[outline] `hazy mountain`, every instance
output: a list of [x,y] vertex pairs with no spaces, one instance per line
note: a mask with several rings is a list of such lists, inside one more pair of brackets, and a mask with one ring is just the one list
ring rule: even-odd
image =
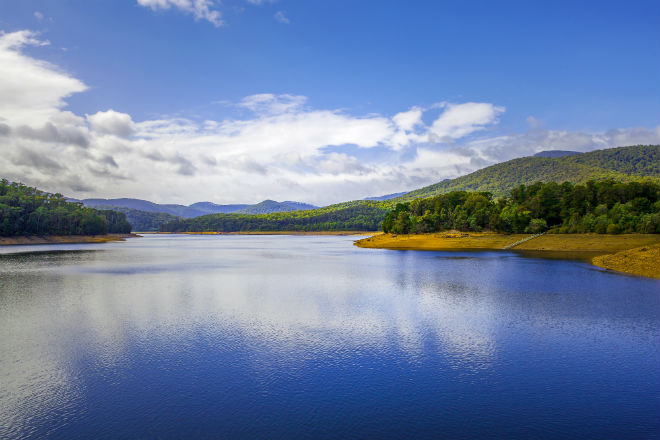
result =
[[407,193],[405,192],[398,192],[400,193],[396,193],[379,196],[367,197],[362,200],[378,201],[381,201],[388,200],[399,197]]
[[580,152],[564,150],[546,150],[537,153],[532,157],[536,157],[555,158],[569,156],[578,154],[582,154]]
[[95,207],[123,207],[148,212],[168,213],[178,217],[194,217],[206,214],[207,212],[186,206],[174,204],[159,204],[145,200],[129,198],[118,198],[116,199],[85,199],[80,201],[86,206]]
[[105,199],[94,198],[81,200],[69,199],[68,200],[82,202],[85,206],[109,209],[119,207],[136,210],[143,212],[158,213],[166,213],[177,217],[190,218],[209,214],[226,213],[246,213],[251,214],[260,213],[285,212],[299,210],[315,209],[317,206],[299,202],[292,201],[278,202],[270,200],[266,200],[260,203],[252,205],[246,204],[237,204],[221,205],[210,202],[198,202],[188,206],[175,204],[159,204],[145,200],[129,198]]
[[235,204],[221,205],[210,202],[198,202],[193,204],[189,205],[189,208],[193,208],[198,210],[203,211],[207,214],[222,213],[232,213],[252,206],[248,204]]

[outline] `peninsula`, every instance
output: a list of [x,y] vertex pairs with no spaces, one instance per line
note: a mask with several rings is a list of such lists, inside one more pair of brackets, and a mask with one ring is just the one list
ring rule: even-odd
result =
[[378,234],[356,241],[355,245],[362,248],[370,248],[402,250],[449,251],[474,250],[510,250],[524,253],[531,256],[554,258],[576,259],[588,261],[596,266],[625,273],[660,279],[660,234],[622,234],[618,235],[598,234],[546,234],[542,235],[489,233],[448,231],[436,233],[418,234]]

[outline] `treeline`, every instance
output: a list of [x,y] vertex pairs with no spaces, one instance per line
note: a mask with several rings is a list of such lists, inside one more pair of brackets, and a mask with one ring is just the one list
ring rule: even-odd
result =
[[143,232],[152,231],[157,231],[162,224],[180,219],[180,217],[169,213],[161,212],[151,212],[118,206],[107,206],[106,208],[111,210],[120,212],[125,214],[126,220],[130,223],[133,231]]
[[434,197],[414,200],[409,203],[400,203],[385,216],[382,225],[384,232],[403,234],[433,232],[452,229],[464,231],[477,231],[488,230],[507,233],[537,233],[547,231],[559,233],[606,233],[611,234],[636,232],[641,233],[660,233],[660,185],[651,181],[622,183],[611,180],[601,181],[590,181],[583,185],[574,185],[570,183],[536,183],[528,186],[522,185],[512,191],[510,196],[495,200],[490,192],[474,192],[456,191]]
[[98,210],[91,208],[87,208],[78,203],[67,202],[61,194],[50,194],[20,183],[10,182],[3,178],[0,182],[0,236],[35,235],[99,235],[109,233],[130,233],[131,226],[123,213],[111,210]]
[[284,212],[256,215],[234,214],[214,214],[188,219],[182,219],[161,225],[159,229],[162,232],[234,232],[257,231],[328,231],[332,230],[347,231],[374,231],[378,230],[387,210],[377,203],[349,203],[312,210]]

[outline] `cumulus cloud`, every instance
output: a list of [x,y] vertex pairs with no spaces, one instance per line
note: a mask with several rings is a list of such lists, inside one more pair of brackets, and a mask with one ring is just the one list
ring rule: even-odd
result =
[[462,104],[444,103],[438,105],[445,110],[442,113],[433,123],[430,129],[430,133],[435,140],[441,142],[449,142],[466,136],[477,131],[482,130],[488,126],[498,122],[499,115],[505,111],[505,108],[488,103],[480,103],[471,102]]
[[27,56],[22,53],[22,49],[26,46],[42,46],[49,45],[48,41],[38,39],[38,35],[30,31],[24,30],[11,33],[0,33],[0,109],[0,113],[5,119],[4,123],[26,123],[35,121],[46,122],[48,118],[65,106],[65,99],[73,94],[86,90],[87,86],[81,81],[67,74],[51,64]]
[[172,8],[194,16],[196,20],[205,20],[218,27],[223,25],[222,14],[215,7],[215,2],[212,0],[137,0],[138,5],[150,8],[155,11],[160,10],[167,10]]
[[83,148],[89,147],[89,135],[84,129],[80,129],[76,127],[66,126],[57,127],[53,123],[49,122],[41,127],[35,128],[25,125],[19,126],[13,131],[18,137],[56,144],[76,145]]
[[248,96],[233,105],[237,117],[218,120],[202,120],[166,117],[135,122],[129,114],[112,109],[81,116],[65,109],[67,98],[86,89],[85,84],[56,66],[26,55],[23,50],[26,46],[47,44],[31,31],[0,34],[0,159],[1,176],[74,197],[137,197],[162,202],[189,203],[206,200],[218,203],[255,202],[265,199],[297,200],[323,204],[412,189],[470,172],[493,163],[550,149],[562,149],[582,151],[623,145],[659,143],[658,131],[644,128],[615,129],[599,133],[547,130],[541,121],[528,117],[529,129],[526,133],[501,134],[493,131],[505,109],[492,103],[440,103],[427,108],[414,106],[391,115],[372,114],[355,115],[343,110],[314,108],[303,95],[265,93]]
[[87,119],[94,130],[99,133],[113,135],[120,137],[128,137],[135,133],[136,129],[134,124],[130,115],[112,110],[112,109],[105,111],[100,111],[92,115],[86,115]]
[[422,119],[423,109],[415,107],[405,112],[402,112],[397,114],[392,118],[397,127],[405,131],[409,131],[414,129],[418,125],[422,124]]

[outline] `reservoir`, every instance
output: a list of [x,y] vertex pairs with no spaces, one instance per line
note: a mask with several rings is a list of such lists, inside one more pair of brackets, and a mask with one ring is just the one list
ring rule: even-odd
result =
[[125,242],[75,245],[7,246],[0,248],[0,438],[24,439],[119,438],[306,438],[323,439],[452,438],[612,438],[657,439],[660,435],[660,281],[604,271],[584,262],[526,257],[512,252],[438,252],[361,249],[351,245],[356,236],[238,236],[150,235]]

